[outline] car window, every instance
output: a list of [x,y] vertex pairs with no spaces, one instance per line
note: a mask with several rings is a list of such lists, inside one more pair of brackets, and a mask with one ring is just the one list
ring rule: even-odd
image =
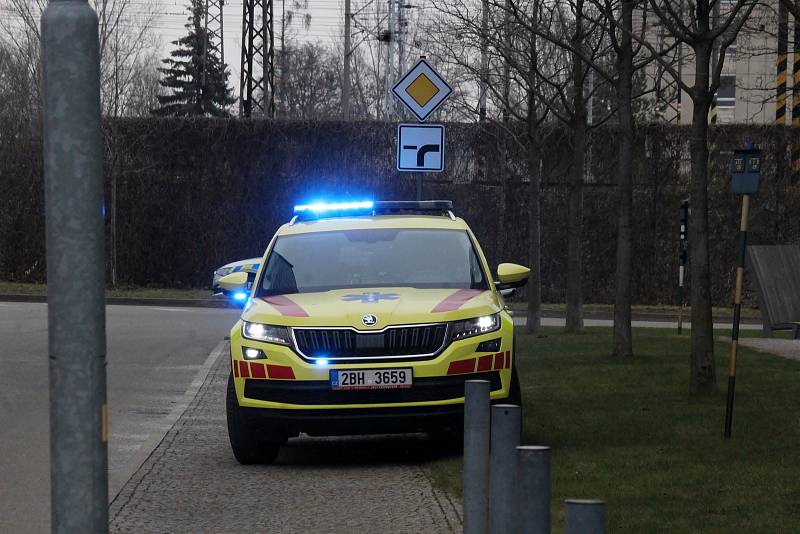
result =
[[258,291],[259,295],[302,293],[364,287],[393,287],[486,289],[488,285],[480,262],[467,232],[460,230],[430,229],[359,229],[280,236],[270,253]]

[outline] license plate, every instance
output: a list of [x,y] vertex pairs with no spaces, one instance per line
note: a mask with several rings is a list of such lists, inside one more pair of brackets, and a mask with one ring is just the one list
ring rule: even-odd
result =
[[406,388],[412,387],[412,370],[409,368],[397,368],[395,369],[370,369],[348,370],[330,370],[330,376],[331,388],[335,390],[360,389],[383,389]]

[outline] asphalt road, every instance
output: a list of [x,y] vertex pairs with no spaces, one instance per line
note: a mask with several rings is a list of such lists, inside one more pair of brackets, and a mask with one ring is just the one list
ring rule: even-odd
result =
[[[107,306],[109,438],[109,475],[110,497],[114,496],[158,444],[195,395],[216,359],[214,349],[227,350],[223,341],[240,312],[231,309],[147,307],[146,306]],[[49,532],[49,450],[47,336],[47,310],[45,304],[0,302],[0,532]]]

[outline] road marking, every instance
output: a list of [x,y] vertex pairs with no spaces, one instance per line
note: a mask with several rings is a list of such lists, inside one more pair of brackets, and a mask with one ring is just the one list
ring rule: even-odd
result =
[[183,308],[169,307],[171,308],[157,307],[148,307],[151,309],[160,311],[173,312],[194,312],[197,311],[193,309]]

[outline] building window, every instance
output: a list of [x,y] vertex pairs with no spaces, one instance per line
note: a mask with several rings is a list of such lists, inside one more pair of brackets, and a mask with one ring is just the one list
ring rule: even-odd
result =
[[722,75],[720,78],[720,86],[717,92],[717,107],[735,107],[736,95],[736,75]]

